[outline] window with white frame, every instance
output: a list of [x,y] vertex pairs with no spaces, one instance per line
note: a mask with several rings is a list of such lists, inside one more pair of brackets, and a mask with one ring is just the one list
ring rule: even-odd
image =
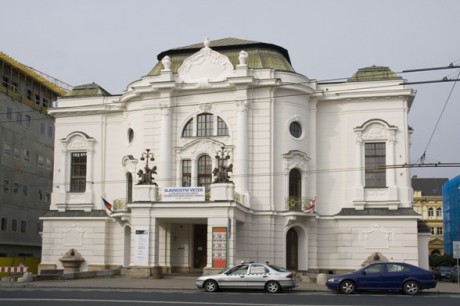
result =
[[26,128],[30,128],[31,126],[31,116],[27,115],[25,115],[24,120],[24,125]]
[[30,161],[30,151],[26,149],[24,149],[23,152],[23,161],[27,163],[31,162]]
[[191,185],[191,160],[182,160],[182,187],[190,187]]
[[3,181],[3,192],[6,193],[10,193],[10,181],[6,179],[4,180]]
[[11,157],[11,145],[6,143],[4,143],[4,145],[3,152],[4,156],[9,157]]
[[442,216],[442,208],[437,208],[436,211],[436,216],[437,218],[441,218]]
[[365,186],[372,188],[379,188],[386,187],[386,144],[383,142],[378,142],[374,143],[365,143]]
[[14,155],[14,159],[18,159],[18,161],[21,157],[20,151],[21,151],[19,147],[15,147],[14,149],[14,153],[13,153]]
[[[182,130],[182,137],[195,137],[224,136],[228,136],[229,132],[228,127],[224,120],[220,117],[211,113],[202,113],[197,115],[193,118],[189,120]],[[196,127],[196,130],[193,128]]]
[[442,235],[443,233],[443,228],[441,227],[437,227],[436,230],[436,234],[438,235]]
[[70,185],[70,192],[85,192],[86,186],[86,174],[87,160],[87,156],[86,152],[72,152],[71,155],[71,162]]
[[13,193],[14,195],[18,195],[19,193],[20,186],[19,183],[15,182],[13,182],[13,189],[12,187]]
[[428,207],[428,216],[429,218],[433,218],[434,216],[434,210],[431,206],[429,209]]
[[211,158],[207,155],[204,155],[199,158],[198,159],[197,163],[198,173],[198,186],[202,186],[205,187],[206,192],[208,190],[212,181],[212,162]]
[[22,185],[22,193],[24,197],[27,197],[29,193],[28,189],[29,191],[29,189],[27,185]]
[[43,155],[39,154],[38,153],[37,162],[37,166],[40,168],[44,168],[45,166],[45,157]]
[[8,229],[8,219],[5,217],[1,217],[0,222],[0,230],[3,231],[7,231]]

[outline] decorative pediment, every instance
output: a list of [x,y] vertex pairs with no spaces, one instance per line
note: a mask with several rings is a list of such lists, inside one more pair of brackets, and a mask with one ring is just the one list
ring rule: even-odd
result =
[[209,44],[207,40],[205,42],[205,47],[185,60],[178,71],[179,80],[186,83],[198,83],[205,87],[210,82],[217,82],[225,80],[234,70],[233,66],[228,57],[221,54],[209,48]]
[[187,144],[181,148],[177,150],[178,156],[187,157],[196,157],[201,154],[205,153],[214,156],[224,145],[228,149],[229,147],[224,144],[224,143],[210,139],[197,139]]
[[306,153],[298,150],[292,150],[287,153],[283,154],[284,164],[284,169],[285,171],[289,171],[294,168],[300,169],[302,171],[307,171],[307,166],[310,159]]
[[61,139],[61,143],[63,144],[63,149],[67,151],[69,150],[73,151],[75,150],[92,151],[95,141],[95,139],[82,132],[74,132],[69,134],[66,138]]
[[395,134],[398,127],[390,125],[387,122],[379,119],[374,119],[366,122],[361,126],[357,127],[354,129],[357,136],[357,141],[377,141],[381,140],[390,141],[395,141]]

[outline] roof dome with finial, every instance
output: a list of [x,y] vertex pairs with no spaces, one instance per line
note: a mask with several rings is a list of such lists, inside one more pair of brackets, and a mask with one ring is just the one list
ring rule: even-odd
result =
[[240,52],[244,50],[248,55],[247,65],[249,69],[273,69],[283,71],[295,72],[291,64],[290,58],[287,50],[277,45],[253,41],[234,38],[227,38],[211,41],[206,37],[204,43],[200,43],[173,49],[161,52],[157,57],[159,62],[152,68],[148,75],[159,75],[163,67],[161,60],[167,55],[171,60],[171,71],[176,74],[180,67],[185,60],[203,48],[210,48],[215,51],[228,57],[234,68],[238,65]]
[[389,69],[389,67],[381,66],[376,66],[374,65],[372,66],[358,69],[358,70],[352,77],[347,80],[350,82],[359,82],[372,81],[393,80],[403,80],[397,74]]

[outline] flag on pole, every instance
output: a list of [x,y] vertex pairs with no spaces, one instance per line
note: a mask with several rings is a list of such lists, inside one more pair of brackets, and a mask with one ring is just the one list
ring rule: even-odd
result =
[[109,211],[112,212],[112,204],[107,201],[107,200],[102,197],[101,197],[104,203],[105,208]]

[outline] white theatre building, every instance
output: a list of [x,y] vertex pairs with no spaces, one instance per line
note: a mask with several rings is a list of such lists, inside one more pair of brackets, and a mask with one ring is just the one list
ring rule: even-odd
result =
[[[413,212],[410,174],[407,168],[394,166],[409,162],[410,133],[408,114],[416,92],[400,84],[404,81],[387,67],[375,66],[360,69],[345,82],[320,83],[294,71],[286,49],[273,44],[231,38],[227,38],[164,51],[158,55],[158,61],[146,76],[129,84],[121,95],[111,95],[95,83],[75,87],[67,96],[60,98],[50,112],[56,119],[54,178],[50,211],[43,218],[43,248],[41,269],[62,269],[60,258],[72,248],[85,259],[81,271],[125,267],[135,275],[203,270],[207,273],[233,265],[243,260],[268,261],[291,269],[313,273],[352,270],[374,255],[394,261],[404,261],[428,267],[427,247],[429,235],[418,230],[419,215]],[[144,177],[155,166],[154,181]],[[112,204],[112,212],[106,209],[102,197]],[[217,170],[229,170],[221,181]]]

